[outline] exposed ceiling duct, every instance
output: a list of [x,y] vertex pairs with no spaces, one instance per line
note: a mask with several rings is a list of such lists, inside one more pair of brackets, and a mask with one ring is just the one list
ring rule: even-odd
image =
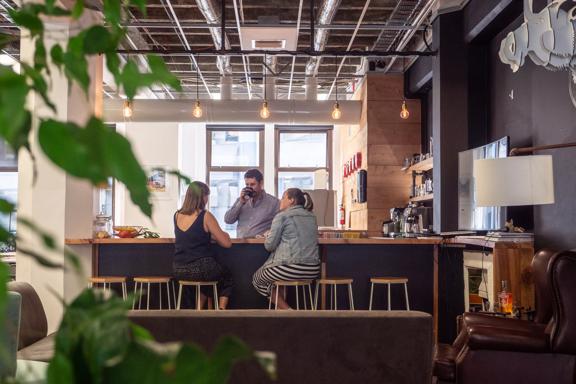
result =
[[[317,21],[317,25],[327,25],[331,23],[342,0],[324,0],[319,10]],[[323,51],[328,40],[329,34],[329,29],[324,28],[315,30],[314,47],[315,51]],[[316,75],[317,69],[321,59],[321,57],[311,57],[306,65],[306,69],[305,72],[307,76],[312,76]]]
[[[198,8],[206,19],[209,25],[221,24],[221,16],[216,11],[216,7],[213,0],[195,0]],[[222,75],[228,75],[232,74],[232,68],[230,64],[230,57],[223,55],[219,55],[217,61],[218,67]],[[209,29],[216,49],[222,49],[222,40],[220,28],[210,27]],[[224,47],[229,50],[230,44],[228,39],[225,35]]]

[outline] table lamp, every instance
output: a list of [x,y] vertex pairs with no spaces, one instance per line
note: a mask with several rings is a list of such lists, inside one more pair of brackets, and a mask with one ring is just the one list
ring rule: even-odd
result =
[[473,172],[475,180],[475,187],[476,205],[480,207],[554,204],[553,164],[551,155],[534,155],[491,159],[484,159],[474,160]]

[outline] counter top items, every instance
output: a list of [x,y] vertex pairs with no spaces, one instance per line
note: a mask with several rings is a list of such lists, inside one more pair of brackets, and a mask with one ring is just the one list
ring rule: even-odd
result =
[[112,235],[112,227],[111,216],[106,215],[102,210],[96,217],[93,222],[93,237],[99,239],[106,238],[110,238]]
[[137,237],[142,234],[142,232],[144,228],[140,226],[114,226],[114,235],[115,235],[121,238],[133,238]]

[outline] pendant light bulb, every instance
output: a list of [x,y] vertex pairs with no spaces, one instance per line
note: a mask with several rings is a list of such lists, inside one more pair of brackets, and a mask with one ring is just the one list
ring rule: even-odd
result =
[[123,108],[122,110],[124,118],[131,118],[133,115],[133,102],[129,100],[125,100],[123,104]]
[[337,101],[334,105],[331,115],[333,120],[339,120],[341,117],[342,113],[338,102]]
[[195,118],[201,118],[203,114],[203,112],[200,101],[198,100],[196,100],[192,113]]
[[401,118],[405,120],[408,119],[410,114],[408,109],[406,105],[406,101],[404,100],[402,104],[400,115]]
[[262,119],[266,119],[270,117],[270,110],[269,110],[267,101],[264,101],[260,110],[260,116]]

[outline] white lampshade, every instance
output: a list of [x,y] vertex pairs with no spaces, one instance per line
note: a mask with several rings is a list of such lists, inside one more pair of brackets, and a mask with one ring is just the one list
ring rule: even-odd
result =
[[548,204],[554,203],[553,166],[552,157],[548,155],[541,155],[537,156],[523,156],[494,159],[488,159],[474,160],[473,170],[474,178],[476,205],[480,207],[495,206],[510,206]]

